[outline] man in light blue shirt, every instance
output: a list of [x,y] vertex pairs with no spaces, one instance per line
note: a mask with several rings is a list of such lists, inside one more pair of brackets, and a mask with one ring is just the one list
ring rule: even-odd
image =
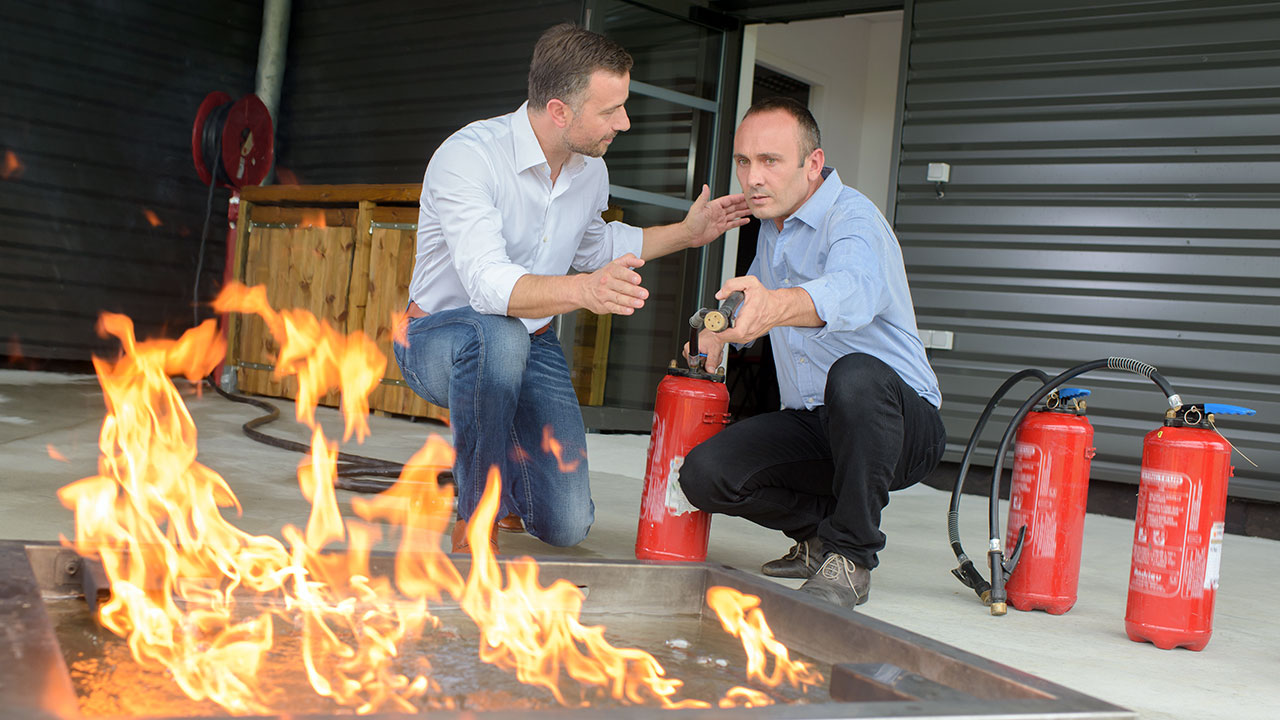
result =
[[945,434],[938,408],[942,397],[918,333],[900,247],[886,219],[864,195],[842,184],[834,169],[825,167],[817,124],[805,106],[786,98],[770,98],[752,106],[735,134],[734,164],[752,214],[762,219],[757,254],[746,276],[728,280],[715,296],[722,300],[736,290],[746,294],[731,328],[718,334],[704,331],[698,339],[709,367],[717,366],[724,343],[746,343],[768,333],[777,368],[782,410],[736,422],[689,452],[679,476],[684,494],[699,509],[741,516],[789,535],[796,543],[786,555],[761,567],[766,576],[809,578],[800,589],[850,609],[869,598],[870,573],[886,540],[878,525],[890,491],[916,484],[936,466],[945,446]]

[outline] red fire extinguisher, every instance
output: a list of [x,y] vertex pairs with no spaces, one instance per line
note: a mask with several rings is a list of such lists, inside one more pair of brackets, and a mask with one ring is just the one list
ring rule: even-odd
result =
[[1231,445],[1214,428],[1214,415],[1254,415],[1252,409],[1220,404],[1190,404],[1168,412],[1163,426],[1145,435],[1125,624],[1128,637],[1135,642],[1151,642],[1163,650],[1182,646],[1195,651],[1203,649],[1210,640],[1221,558],[1228,479],[1234,471],[1230,464]]
[[723,373],[710,373],[703,368],[698,350],[698,334],[703,327],[718,332],[732,326],[734,315],[744,298],[742,292],[735,292],[717,309],[699,309],[690,319],[690,355],[693,361],[690,369],[677,368],[674,360],[658,388],[642,496],[635,552],[636,559],[701,562],[706,559],[711,516],[690,504],[680,488],[678,477],[686,455],[692,448],[720,431],[729,421],[729,392],[725,386]]
[[706,559],[711,515],[693,507],[685,497],[678,483],[679,472],[687,453],[695,446],[718,432],[728,421],[729,394],[722,379],[717,380],[696,371],[672,368],[659,384],[642,497],[635,552],[637,559],[692,561],[699,562]]
[[1064,388],[1048,395],[1043,405],[1028,413],[1017,431],[1011,489],[1006,547],[1015,548],[1018,558],[1006,586],[1009,604],[1020,611],[1043,610],[1055,615],[1067,612],[1076,602],[1091,460],[1096,453],[1092,445],[1093,429],[1085,414],[1088,389]]

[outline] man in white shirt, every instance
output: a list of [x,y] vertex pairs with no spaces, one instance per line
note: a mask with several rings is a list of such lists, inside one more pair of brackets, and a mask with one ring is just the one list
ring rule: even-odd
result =
[[405,345],[395,344],[395,355],[408,385],[428,401],[450,409],[456,456],[454,471],[459,519],[453,531],[453,551],[466,551],[465,525],[478,503],[491,467],[500,469],[503,485],[502,514],[517,513],[530,533],[552,545],[569,546],[584,540],[594,518],[587,473],[585,432],[564,355],[550,323],[552,316],[584,308],[593,312],[629,315],[642,308],[648,295],[636,270],[648,259],[710,243],[728,229],[746,224],[747,207],[742,194],[710,200],[706,186],[680,224],[642,229],[600,218],[608,199],[608,172],[602,157],[615,135],[631,127],[624,106],[628,96],[632,58],[618,45],[599,35],[565,23],[546,30],[535,47],[529,74],[529,100],[512,114],[472,123],[448,138],[433,155],[424,177]]

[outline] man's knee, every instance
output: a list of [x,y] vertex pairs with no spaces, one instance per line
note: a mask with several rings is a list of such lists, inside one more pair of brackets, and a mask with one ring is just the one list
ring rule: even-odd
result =
[[484,376],[483,381],[489,383],[513,383],[518,387],[526,368],[530,351],[530,341],[528,331],[522,322],[514,318],[495,315],[477,314],[472,324],[475,334],[477,361]]
[[687,454],[680,469],[678,479],[680,488],[690,503],[699,509],[708,512],[722,512],[726,504],[726,489],[724,477],[725,460],[711,438],[696,446]]
[[579,544],[586,538],[594,520],[594,506],[590,498],[573,501],[569,507],[563,508],[548,522],[538,522],[527,526],[531,535],[550,545],[560,547],[570,547]]
[[828,373],[824,402],[831,407],[844,405],[882,396],[884,390],[893,388],[898,381],[898,376],[892,368],[881,360],[871,355],[863,353],[851,353],[840,358],[832,365]]

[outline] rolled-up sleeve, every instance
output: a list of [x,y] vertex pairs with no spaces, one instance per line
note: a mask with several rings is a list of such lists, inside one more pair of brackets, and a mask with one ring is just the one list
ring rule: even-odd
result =
[[439,219],[442,233],[456,271],[464,286],[473,308],[480,313],[506,315],[513,289],[518,279],[530,271],[510,260],[503,235],[503,221],[496,202],[497,184],[493,168],[483,154],[461,143],[447,143],[436,152],[427,169],[423,189],[423,201],[432,203]]
[[643,229],[620,222],[605,222],[601,214],[608,209],[608,185],[606,172],[605,182],[601,183],[601,189],[597,199],[597,213],[590,221],[572,263],[573,269],[585,272],[591,272],[628,253],[632,253],[640,258],[643,248]]
[[809,294],[819,317],[825,324],[817,328],[796,328],[801,332],[817,339],[832,332],[856,330],[868,324],[887,306],[888,298],[884,269],[880,267],[880,255],[872,248],[872,241],[866,235],[857,233],[854,226],[854,233],[837,238],[829,247],[823,275],[799,285]]

